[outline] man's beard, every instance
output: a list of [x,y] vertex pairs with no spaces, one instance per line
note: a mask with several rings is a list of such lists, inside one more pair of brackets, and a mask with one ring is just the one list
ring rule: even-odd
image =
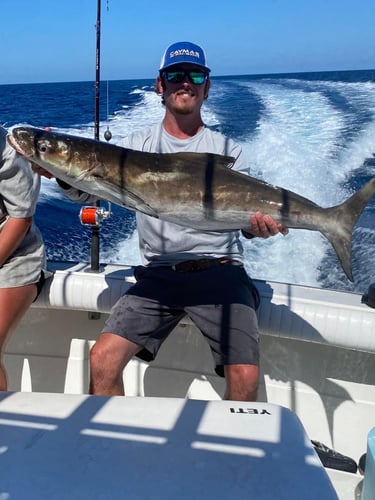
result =
[[170,108],[177,114],[184,115],[188,115],[193,113],[195,109],[195,107],[193,103],[189,103],[177,104],[175,102],[171,103]]
[[194,108],[190,106],[191,107],[182,107],[184,108],[179,107],[175,107],[173,108],[176,113],[182,115],[188,115],[193,113],[193,110]]
[[193,113],[196,108],[196,103],[189,99],[189,102],[184,102],[182,98],[178,98],[178,100],[172,99],[170,100],[169,105],[170,109],[177,114],[184,115],[188,115]]

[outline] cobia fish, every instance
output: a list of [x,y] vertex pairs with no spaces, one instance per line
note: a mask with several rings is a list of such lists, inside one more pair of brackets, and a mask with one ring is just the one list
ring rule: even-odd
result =
[[353,281],[351,266],[351,241],[353,228],[364,208],[375,192],[375,178],[371,179],[364,187],[342,204],[328,208],[322,208],[311,201],[286,189],[266,183],[228,168],[234,164],[235,158],[207,153],[181,153],[161,154],[136,151],[100,141],[45,130],[27,126],[14,127],[9,138],[10,144],[20,153],[58,178],[74,187],[97,197],[169,222],[202,230],[213,231],[234,230],[248,227],[250,215],[258,211],[269,215],[289,228],[304,229],[321,232],[331,243],[348,278]]

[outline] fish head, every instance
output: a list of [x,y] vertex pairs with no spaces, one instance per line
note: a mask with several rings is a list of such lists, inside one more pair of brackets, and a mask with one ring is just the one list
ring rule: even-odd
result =
[[49,131],[33,127],[22,126],[13,128],[9,137],[8,135],[8,141],[15,150],[20,154],[24,156],[28,159],[35,162],[42,161],[48,162],[66,156],[69,151],[66,141],[61,141],[57,135]]
[[30,126],[21,126],[19,127],[14,127],[8,137],[8,141],[13,148],[20,154],[32,162],[44,168],[49,172],[59,178],[66,180],[73,176],[77,176],[77,168],[80,174],[83,173],[81,168],[79,151],[73,151],[71,137],[65,134],[55,133],[51,131]]
[[[112,192],[117,187],[112,183],[106,182],[106,178],[111,172],[107,165],[111,166],[111,162],[116,163],[113,159],[111,154],[113,150],[118,154],[119,147],[88,138],[80,137],[29,126],[18,126],[13,128],[7,140],[15,150],[33,164],[43,168],[53,176],[82,191],[97,196],[97,191],[103,192],[102,198],[112,200],[113,196]],[[124,206],[126,195],[121,197]]]

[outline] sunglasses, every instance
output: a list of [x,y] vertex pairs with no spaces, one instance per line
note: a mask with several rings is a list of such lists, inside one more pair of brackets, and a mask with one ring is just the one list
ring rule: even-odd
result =
[[204,83],[208,76],[205,72],[197,70],[175,70],[171,71],[163,71],[162,75],[168,82],[173,83],[180,83],[184,81],[186,76],[191,84],[200,85]]

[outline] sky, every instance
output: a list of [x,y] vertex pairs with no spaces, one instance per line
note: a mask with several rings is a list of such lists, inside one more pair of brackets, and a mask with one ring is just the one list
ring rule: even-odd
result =
[[[188,40],[204,46],[213,76],[248,74],[263,74],[339,70],[375,69],[375,37],[374,32],[375,0],[204,0],[200,2],[125,0],[101,0],[101,57],[100,72],[102,80],[155,78],[162,54],[167,45],[179,40]],[[17,83],[95,81],[97,0],[0,0],[1,29],[0,34],[0,84]]]

